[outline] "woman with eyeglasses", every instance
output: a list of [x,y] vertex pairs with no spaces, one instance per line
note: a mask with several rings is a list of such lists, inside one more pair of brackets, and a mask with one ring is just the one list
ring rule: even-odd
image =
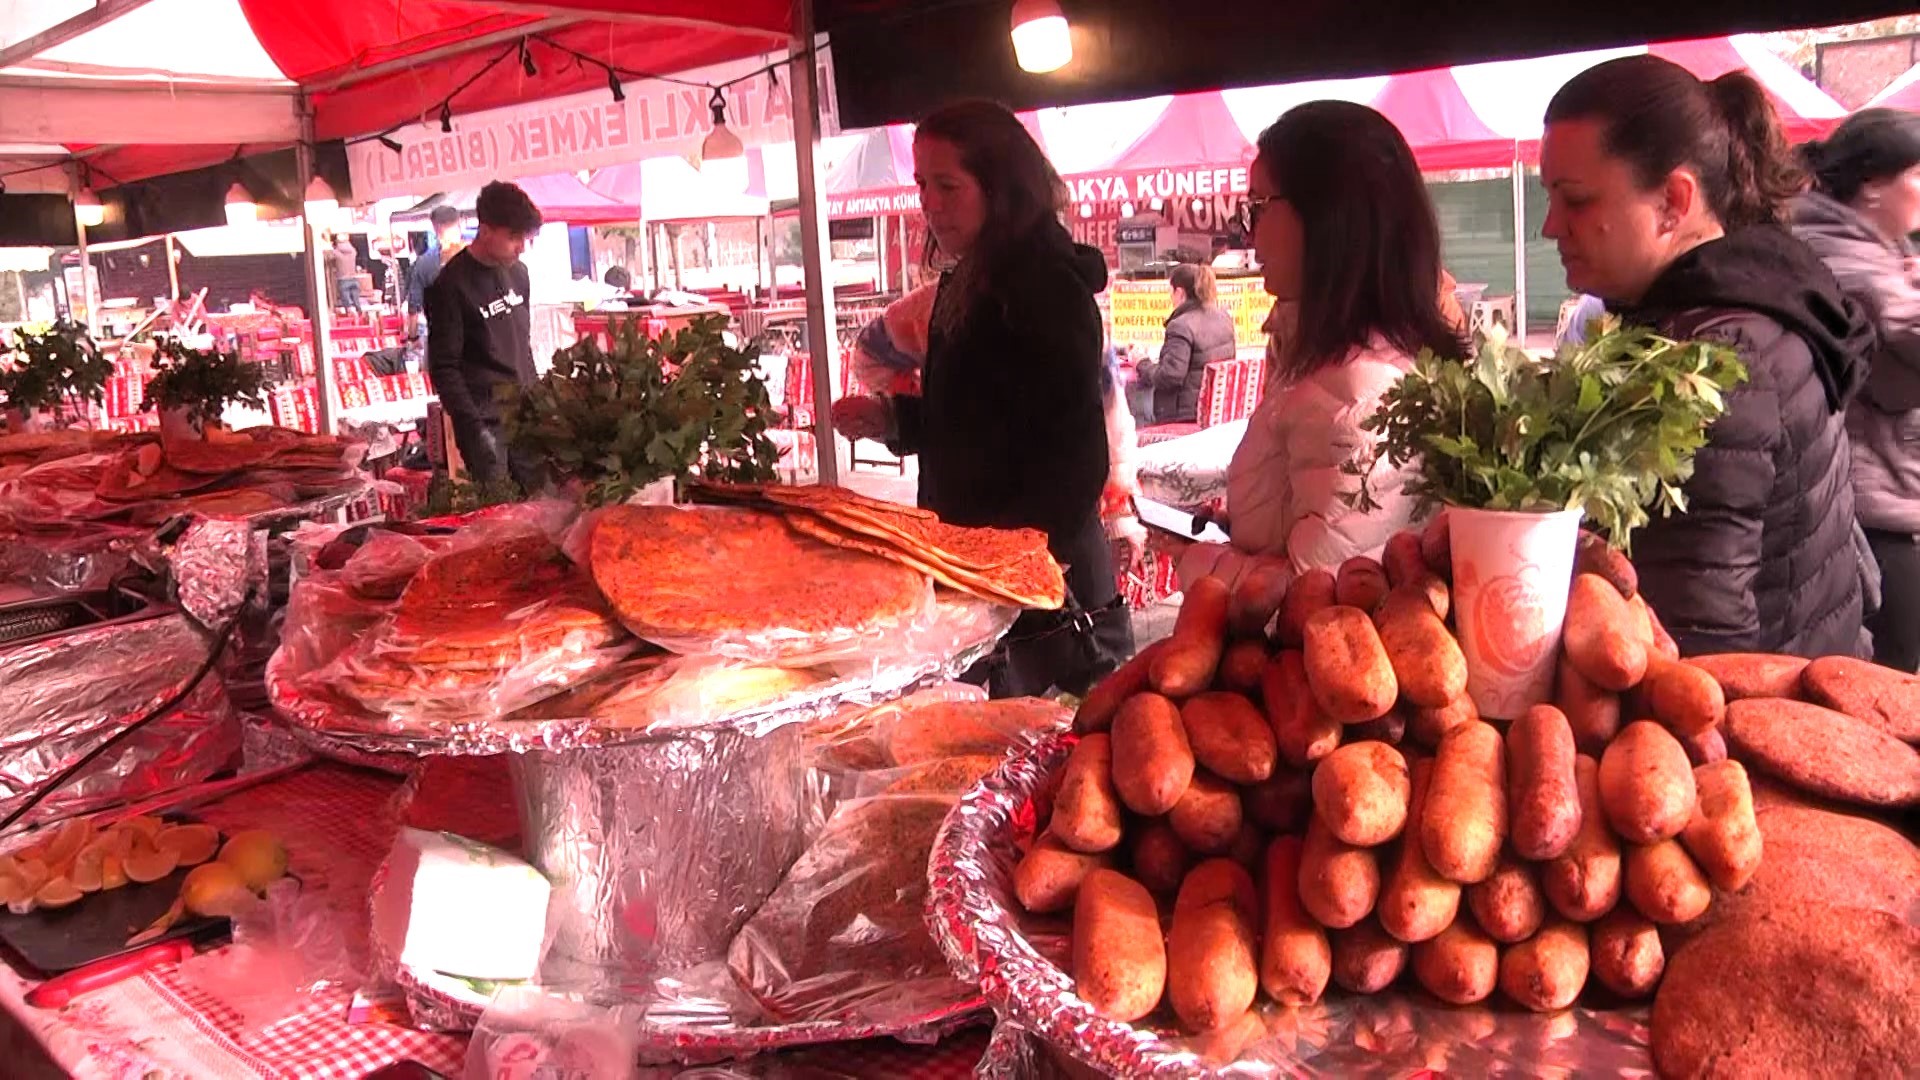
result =
[[836,430],[850,438],[885,439],[897,452],[919,455],[919,504],[954,525],[1041,529],[1067,573],[1069,612],[1026,612],[984,674],[995,697],[1040,694],[1054,687],[1078,695],[1132,652],[1130,619],[1118,599],[1112,556],[1098,510],[1110,463],[1105,412],[1103,326],[1095,295],[1106,286],[1107,270],[1099,251],[1075,244],[1059,218],[1066,187],[1020,120],[1000,105],[976,101],[942,108],[919,122],[913,144],[915,172],[931,236],[928,258],[943,267],[933,305],[919,392],[845,397],[832,408]]
[[[1379,551],[1394,533],[1416,524],[1415,503],[1400,491],[1407,477],[1376,453],[1377,438],[1361,426],[1423,349],[1458,358],[1465,351],[1460,328],[1442,309],[1439,228],[1418,167],[1406,140],[1384,116],[1364,105],[1320,100],[1291,109],[1259,137],[1241,224],[1252,241],[1274,307],[1268,321],[1267,388],[1229,467],[1225,515],[1231,543],[1193,545],[1179,561],[1184,583],[1211,574],[1235,581],[1256,556],[1282,556],[1297,574]],[[1365,462],[1377,507],[1363,511],[1347,504],[1361,486],[1356,467]]]

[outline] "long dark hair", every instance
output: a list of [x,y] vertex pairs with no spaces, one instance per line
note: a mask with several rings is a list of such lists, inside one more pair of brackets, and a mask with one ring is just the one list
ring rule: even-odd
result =
[[1645,53],[1604,62],[1575,76],[1552,98],[1544,118],[1548,124],[1570,120],[1598,120],[1606,152],[1629,163],[1643,191],[1657,188],[1675,169],[1685,166],[1698,176],[1713,215],[1727,229],[1784,222],[1787,202],[1806,188],[1806,178],[1795,163],[1771,103],[1757,81],[1738,69],[1706,83],[1676,63]]
[[1288,201],[1301,219],[1303,248],[1298,323],[1286,360],[1295,376],[1342,361],[1377,335],[1409,355],[1428,348],[1444,356],[1461,357],[1465,343],[1441,312],[1439,293],[1441,279],[1440,236],[1435,214],[1411,149],[1393,123],[1371,108],[1349,102],[1328,100],[1307,103],[1290,110],[1258,137],[1258,162],[1280,197]]
[[[1026,127],[1005,107],[989,101],[966,101],[943,107],[918,122],[915,138],[938,138],[958,148],[963,166],[981,187],[986,203],[986,221],[972,251],[957,265],[933,317],[942,330],[950,330],[986,296],[997,271],[1010,253],[1031,241],[1037,231],[1050,229],[1066,238],[1056,216],[1065,202],[1066,186]],[[937,242],[929,233],[925,258],[931,267],[939,257]]]
[[1800,147],[1800,160],[1822,192],[1842,202],[1851,203],[1867,183],[1894,178],[1920,162],[1920,114],[1888,108],[1870,108],[1852,114],[1824,141],[1811,141]]

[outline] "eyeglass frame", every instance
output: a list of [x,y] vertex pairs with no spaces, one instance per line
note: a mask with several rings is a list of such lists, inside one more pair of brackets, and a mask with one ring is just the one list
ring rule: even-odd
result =
[[1258,196],[1247,195],[1244,199],[1238,212],[1235,221],[1250,238],[1257,228],[1257,224],[1264,209],[1271,203],[1285,201],[1285,197],[1280,195]]

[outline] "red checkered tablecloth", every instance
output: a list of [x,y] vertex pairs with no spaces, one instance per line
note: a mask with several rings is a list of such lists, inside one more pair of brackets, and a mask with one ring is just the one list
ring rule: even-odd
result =
[[[349,990],[317,993],[301,1011],[263,1027],[249,1025],[234,1006],[210,996],[169,966],[88,994],[57,1010],[35,1009],[23,1000],[35,983],[0,964],[0,1061],[0,1077],[69,1076],[117,1080],[356,1080],[393,1063],[412,1060],[450,1078],[463,1075],[465,1038],[385,1024],[348,1024]],[[291,873],[335,911],[356,956],[365,956],[365,908],[371,876],[398,828],[397,778],[332,764],[320,764],[194,809],[195,815],[224,829],[263,828],[279,834],[291,853]],[[930,1048],[884,1040],[803,1050],[768,1059],[763,1064],[828,1069],[831,1075],[862,1078],[903,1077],[956,1080],[970,1075],[986,1044],[985,1028],[967,1031]],[[512,794],[503,788],[497,797],[509,806]]]

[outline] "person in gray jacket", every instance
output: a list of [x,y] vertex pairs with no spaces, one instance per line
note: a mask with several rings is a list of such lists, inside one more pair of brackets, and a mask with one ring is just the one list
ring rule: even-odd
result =
[[1163,345],[1157,361],[1140,363],[1137,374],[1142,385],[1153,389],[1153,424],[1196,423],[1199,417],[1201,385],[1206,365],[1235,357],[1237,347],[1233,317],[1218,304],[1215,274],[1209,267],[1184,263],[1174,268],[1169,277],[1175,306],[1166,323]]
[[1800,152],[1815,189],[1797,198],[1792,211],[1793,230],[1827,263],[1845,292],[1870,314],[1878,335],[1864,392],[1852,402],[1847,416],[1856,511],[1882,572],[1883,594],[1880,610],[1868,619],[1877,662],[1908,672],[1920,670],[1920,277],[1909,235],[1920,228],[1920,113],[1870,108],[1854,114],[1825,141],[1806,144]]

